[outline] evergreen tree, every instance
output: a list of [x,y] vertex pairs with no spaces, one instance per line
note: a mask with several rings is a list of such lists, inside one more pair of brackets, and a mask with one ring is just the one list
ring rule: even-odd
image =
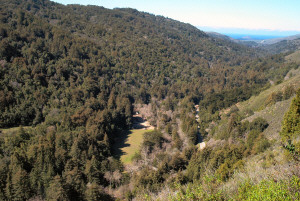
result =
[[300,133],[300,87],[297,91],[297,95],[296,96],[292,101],[291,105],[288,112],[285,115],[282,124],[282,129],[280,135],[281,133],[283,144],[284,142],[284,147],[293,155],[295,159],[299,160],[300,158],[300,143],[299,139]]
[[66,191],[67,193],[66,188],[60,176],[58,175],[56,175],[51,181],[46,193],[47,200],[56,201],[65,201],[69,200]]

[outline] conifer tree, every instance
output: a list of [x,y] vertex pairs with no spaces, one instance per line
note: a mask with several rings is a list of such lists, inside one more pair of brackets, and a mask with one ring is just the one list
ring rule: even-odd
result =
[[284,119],[282,123],[282,129],[280,135],[281,133],[283,144],[284,142],[284,147],[293,155],[295,159],[300,160],[300,143],[299,139],[300,133],[300,87],[297,91],[297,95],[296,96],[292,101],[291,105],[288,112],[285,114]]

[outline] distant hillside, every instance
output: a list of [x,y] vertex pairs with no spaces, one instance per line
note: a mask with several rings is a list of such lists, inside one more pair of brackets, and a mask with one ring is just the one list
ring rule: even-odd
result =
[[229,40],[234,42],[238,42],[238,40],[236,40],[226,35],[215,32],[205,32],[210,36],[216,38],[224,39],[225,40]]
[[221,39],[233,42],[244,45],[248,47],[258,48],[257,49],[257,51],[263,54],[263,52],[270,54],[277,54],[281,53],[292,52],[300,48],[300,41],[299,43],[300,38],[300,34],[291,36],[278,38],[266,39],[262,40],[253,38],[253,40],[251,37],[247,39],[235,39],[231,37],[219,33],[213,32],[207,32],[208,35],[212,37]]
[[295,35],[286,37],[284,37],[271,39],[267,39],[259,42],[260,44],[269,45],[277,43],[282,41],[286,41],[298,39],[300,38],[300,34]]
[[287,61],[292,62],[296,62],[294,63],[300,64],[300,50],[296,51],[293,53],[289,55],[288,55],[285,57]]
[[[254,48],[259,47],[262,45],[258,42],[260,42],[260,40],[250,40],[252,39],[247,40],[243,39],[243,40],[233,38],[229,36],[215,32],[205,32],[211,37],[216,38],[229,41],[249,47]],[[257,49],[257,53],[258,52],[261,54],[263,54],[263,52],[260,52],[260,49]]]
[[254,47],[264,51],[270,54],[275,54],[291,52],[295,51],[300,48],[300,34],[292,36],[285,37],[269,39],[252,41],[238,41],[242,44],[246,45],[250,47]]
[[300,49],[300,39],[295,39],[293,40],[284,40],[273,44],[267,45],[265,45],[261,46],[262,49],[272,54],[284,53],[296,51],[296,50]]

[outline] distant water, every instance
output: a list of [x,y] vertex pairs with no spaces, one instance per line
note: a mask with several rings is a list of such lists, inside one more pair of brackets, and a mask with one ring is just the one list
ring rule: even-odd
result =
[[251,41],[256,40],[264,40],[268,39],[279,38],[283,36],[279,36],[263,35],[254,35],[238,34],[223,34],[226,35],[232,38],[239,40]]

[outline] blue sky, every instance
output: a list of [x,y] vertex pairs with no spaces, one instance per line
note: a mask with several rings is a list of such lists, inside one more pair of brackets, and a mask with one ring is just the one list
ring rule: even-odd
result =
[[69,4],[96,5],[103,6],[107,8],[118,8],[128,7],[151,13],[156,15],[160,15],[191,24],[207,31],[216,31],[226,33],[243,33],[248,31],[252,34],[257,32],[263,35],[273,34],[278,35],[291,35],[300,33],[300,0],[53,0],[56,2],[64,4]]

